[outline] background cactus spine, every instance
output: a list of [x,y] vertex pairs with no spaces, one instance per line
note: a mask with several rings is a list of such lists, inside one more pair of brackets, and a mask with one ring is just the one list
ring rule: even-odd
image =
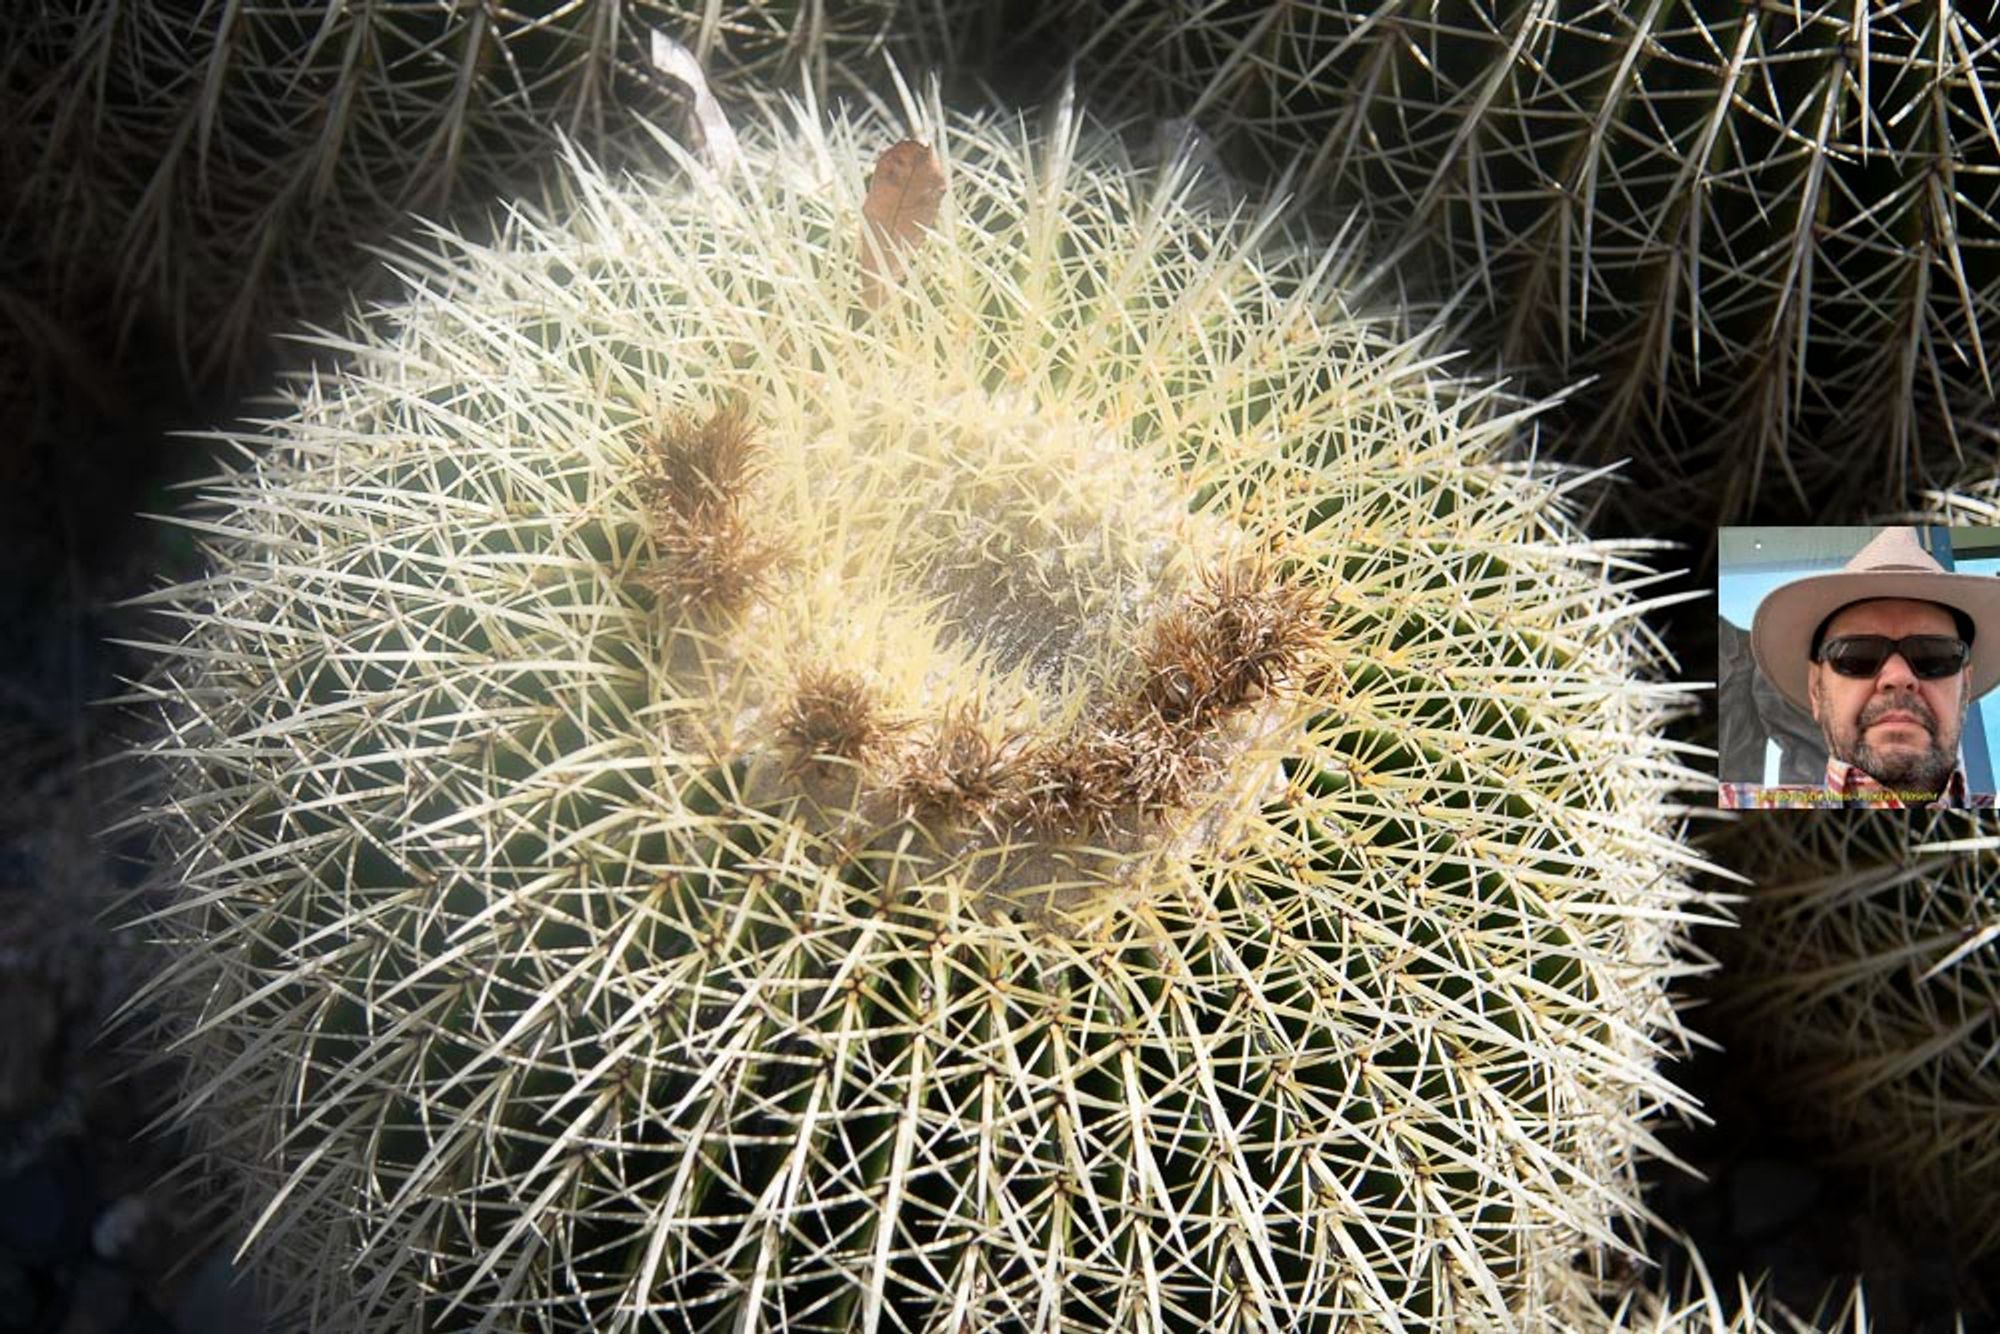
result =
[[1726,1035],[1800,1094],[1791,1102],[1798,1120],[1831,1157],[1868,1168],[1881,1195],[1909,1229],[1969,1264],[2000,1250],[2000,1124],[1991,1111],[2000,1092],[1991,1053],[2000,1037],[2000,911],[1992,894],[1995,842],[1976,820],[1938,813],[1908,825],[1845,821],[1748,822],[1717,855],[1758,884],[1742,911],[1744,929],[1732,936],[1721,995]]
[[11,196],[0,216],[9,262],[0,277],[39,319],[88,324],[108,313],[121,341],[138,324],[157,326],[191,380],[240,385],[273,360],[272,338],[304,320],[331,325],[343,315],[367,266],[367,246],[385,244],[412,213],[470,224],[534,182],[565,134],[605,155],[631,139],[634,108],[664,111],[687,91],[648,66],[646,39],[658,31],[686,45],[714,85],[731,95],[808,79],[821,89],[852,84],[887,41],[893,0],[703,5],[684,0],[369,0],[269,0],[256,4],[125,4],[112,0],[53,0],[14,7],[0,23],[20,104],[0,133]]
[[1955,4],[1762,6],[1707,0],[1574,11],[1537,0],[1491,0],[1445,8],[1423,3],[1110,4],[1042,9],[1080,47],[1085,86],[1100,98],[1192,118],[1256,181],[1296,162],[1301,196],[1363,213],[1379,225],[1395,286],[1457,301],[1473,343],[1510,371],[1536,367],[1549,390],[1596,376],[1560,413],[1575,458],[1634,459],[1642,486],[1617,496],[1656,526],[1702,517],[1809,522],[1877,514],[1961,473],[1965,457],[1992,458],[1994,388],[1988,339],[2000,293],[2000,139],[1983,91],[2000,80],[1986,15]]
[[1799,1311],[1770,1295],[1762,1282],[1738,1281],[1733,1291],[1712,1274],[1699,1249],[1685,1236],[1665,1237],[1658,1257],[1679,1271],[1676,1279],[1662,1283],[1657,1273],[1634,1273],[1617,1282],[1594,1280],[1572,1271],[1561,1280],[1572,1288],[1556,1327],[1582,1334],[1868,1334],[1875,1326],[1860,1282],[1834,1285],[1814,1309]]

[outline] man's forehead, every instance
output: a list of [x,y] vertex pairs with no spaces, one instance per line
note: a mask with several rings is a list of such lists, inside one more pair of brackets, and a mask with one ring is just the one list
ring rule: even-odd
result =
[[1955,633],[1956,623],[1951,611],[1943,605],[1928,601],[1884,598],[1854,603],[1840,609],[1827,624],[1826,635],[1845,633],[1865,633],[1892,626],[1915,626],[1920,630],[1935,625],[1939,633]]

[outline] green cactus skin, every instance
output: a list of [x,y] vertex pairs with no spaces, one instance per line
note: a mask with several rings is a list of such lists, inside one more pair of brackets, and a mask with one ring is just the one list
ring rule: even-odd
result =
[[1384,225],[1397,281],[1454,293],[1501,366],[1543,368],[1550,388],[1598,377],[1569,402],[1565,443],[1577,459],[1636,459],[1642,484],[1622,497],[1651,517],[1808,522],[1883,512],[1994,449],[1991,331],[2000,321],[2000,141],[1992,100],[2000,64],[1988,15],[1944,0],[1886,4],[1747,4],[1726,0],[1575,6],[1535,0],[1422,1],[1266,0],[1229,5],[1095,1],[1082,59],[1090,87],[1142,93],[1164,115],[1190,115],[1253,173],[1299,162],[1301,194],[1365,212]]
[[240,378],[267,355],[266,340],[300,320],[336,321],[367,255],[408,214],[464,216],[519,188],[556,154],[558,130],[604,154],[630,138],[630,111],[684,91],[647,68],[647,37],[657,30],[687,45],[725,94],[761,84],[843,86],[885,40],[894,0],[704,3],[700,0],[300,0],[217,3],[47,0],[10,7],[1,22],[7,90],[17,99],[0,134],[0,158],[11,171],[2,222],[10,258],[25,262],[53,301],[91,312],[109,302],[126,325],[142,319],[162,324],[193,379]]
[[924,113],[949,183],[940,215],[877,310],[863,302],[862,182],[896,132],[804,112],[797,127],[749,125],[741,173],[621,186],[578,164],[559,210],[405,261],[418,293],[343,343],[347,367],[310,385],[206,492],[196,518],[213,572],[152,599],[181,629],[156,643],[158,908],[166,1044],[192,1062],[180,1112],[245,1184],[237,1217],[276,1308],[330,1329],[1186,1331],[1487,1328],[1536,1317],[1548,1260],[1610,1240],[1609,1221],[1633,1210],[1648,1115],[1686,1102],[1653,1068],[1677,1044],[1671,946],[1695,906],[1672,793],[1691,779],[1657,729],[1683,702],[1642,622],[1646,543],[1586,543],[1567,515],[1574,479],[1522,453],[1525,414],[1442,371],[1436,349],[1348,311],[1332,260],[1189,205],[1186,170],[1147,174],[1063,117],[1048,134]]
[[1717,858],[1756,881],[1725,956],[1722,1035],[1792,1092],[1786,1102],[1831,1155],[1869,1169],[1886,1198],[1916,1226],[1948,1236],[1959,1259],[1970,1262],[2000,1250],[2000,1074],[1993,1057],[2000,1034],[2000,903],[1993,891],[1997,853],[1989,821],[1940,811],[1911,820],[1798,819],[1746,821]]

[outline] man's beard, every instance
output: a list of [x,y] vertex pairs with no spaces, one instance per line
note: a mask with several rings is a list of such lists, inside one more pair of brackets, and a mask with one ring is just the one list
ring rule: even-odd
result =
[[[1847,754],[1835,747],[1835,756],[1865,771],[1886,787],[1914,793],[1940,794],[1956,767],[1956,737],[1949,749],[1940,742],[1936,717],[1922,700],[1914,696],[1900,702],[1879,697],[1871,700],[1858,719]],[[1928,749],[1919,753],[1900,747],[1892,754],[1885,754],[1864,740],[1871,725],[1883,715],[1892,712],[1906,713],[1918,719],[1932,740]]]

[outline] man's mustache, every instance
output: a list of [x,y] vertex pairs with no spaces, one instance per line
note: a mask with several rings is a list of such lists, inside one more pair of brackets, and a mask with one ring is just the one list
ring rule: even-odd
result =
[[1935,714],[1920,700],[1914,696],[1904,701],[1890,701],[1872,702],[1864,708],[1857,725],[1859,730],[1863,731],[1889,713],[1901,713],[1915,717],[1934,737],[1937,730]]

